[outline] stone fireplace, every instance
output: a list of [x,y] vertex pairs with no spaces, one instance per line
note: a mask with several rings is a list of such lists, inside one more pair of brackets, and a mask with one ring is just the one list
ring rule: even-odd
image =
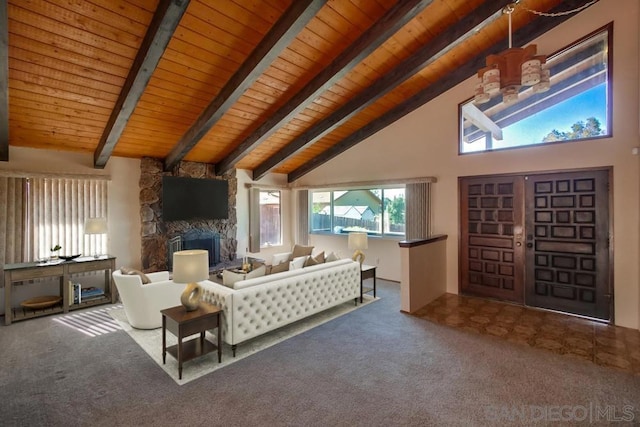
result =
[[[210,253],[210,268],[236,258],[237,252],[237,243],[236,236],[237,224],[236,205],[237,181],[234,169],[220,176],[216,176],[213,165],[209,164],[183,161],[171,172],[164,172],[161,159],[143,158],[141,162],[140,195],[142,234],[142,269],[146,272],[170,270],[170,249],[176,250],[176,237],[180,237],[180,249],[207,249]],[[164,175],[185,177],[222,179],[229,182],[228,219],[177,221],[164,221],[162,217],[162,179]],[[213,245],[211,250],[207,247],[191,247],[191,245],[206,245]],[[202,233],[208,236],[210,242],[204,243],[207,237],[199,238]],[[185,245],[184,236],[192,237]]]

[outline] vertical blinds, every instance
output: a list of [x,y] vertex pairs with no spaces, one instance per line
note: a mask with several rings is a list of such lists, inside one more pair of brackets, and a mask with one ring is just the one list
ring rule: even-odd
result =
[[84,235],[84,223],[87,218],[107,217],[107,190],[108,182],[104,180],[53,178],[28,178],[28,206],[26,230],[26,256],[28,260],[32,260],[50,255],[50,248],[59,244],[62,248],[61,253],[69,255],[76,254],[107,253],[107,235]]
[[431,235],[430,226],[430,183],[424,182],[412,183],[406,185],[405,193],[406,201],[406,239],[414,239],[427,238]]
[[297,224],[296,243],[303,245],[308,245],[309,239],[309,201],[308,190],[301,190],[297,192],[298,217]]

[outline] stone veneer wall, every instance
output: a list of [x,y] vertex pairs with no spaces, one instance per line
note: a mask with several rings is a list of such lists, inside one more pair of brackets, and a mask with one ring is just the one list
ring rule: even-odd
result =
[[[235,259],[237,251],[237,243],[236,236],[237,224],[236,205],[237,181],[235,170],[230,171],[221,176],[216,176],[213,165],[202,163],[183,161],[171,172],[163,172],[163,164],[161,160],[150,158],[143,158],[141,162],[140,191],[140,213],[142,225],[142,269],[146,272],[166,270],[168,253],[167,244],[169,239],[190,229],[199,229],[215,231],[220,235],[221,260]],[[162,176],[179,176],[195,178],[209,178],[222,179],[229,182],[229,214],[228,219],[216,220],[197,220],[164,222],[162,216]]]

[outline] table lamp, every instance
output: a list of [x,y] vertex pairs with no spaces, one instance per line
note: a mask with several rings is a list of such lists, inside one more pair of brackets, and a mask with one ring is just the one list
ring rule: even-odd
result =
[[173,281],[176,283],[187,283],[185,289],[181,296],[181,302],[185,307],[187,311],[195,311],[198,307],[202,291],[197,282],[205,280],[209,278],[209,255],[207,250],[185,250],[173,252]]
[[[86,218],[84,225],[84,231],[85,235],[97,235],[106,234],[108,230],[107,226],[107,222],[106,218]],[[101,255],[96,251],[93,257],[97,258]]]
[[362,250],[368,248],[368,240],[366,232],[350,232],[348,236],[348,248],[355,250],[352,259],[355,261],[359,261],[361,266],[364,262],[365,256]]

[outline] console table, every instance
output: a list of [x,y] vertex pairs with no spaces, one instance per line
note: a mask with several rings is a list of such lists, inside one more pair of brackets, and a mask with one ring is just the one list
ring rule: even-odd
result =
[[[116,258],[108,255],[104,255],[97,258],[93,257],[82,257],[67,261],[58,261],[42,263],[35,262],[8,264],[4,265],[5,309],[5,325],[9,325],[14,321],[24,320],[36,317],[62,312],[66,313],[72,310],[105,303],[116,303],[116,291],[112,284],[111,274],[115,269],[115,262]],[[26,282],[30,280],[39,279],[48,277],[58,278],[60,287],[60,294],[62,301],[50,307],[40,309],[12,308],[12,289],[15,282]],[[69,282],[73,274],[83,273],[104,270],[104,296],[76,304],[69,304]],[[22,286],[30,286],[27,282]]]

